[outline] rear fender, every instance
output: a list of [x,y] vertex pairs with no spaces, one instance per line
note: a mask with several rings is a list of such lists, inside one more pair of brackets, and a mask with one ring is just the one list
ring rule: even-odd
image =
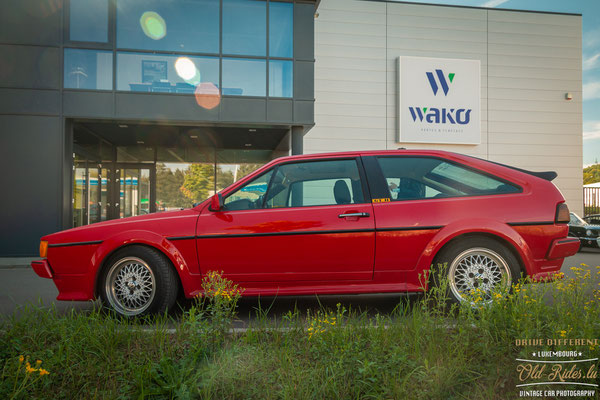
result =
[[435,257],[444,246],[451,241],[464,235],[475,235],[478,233],[488,236],[494,236],[512,247],[518,255],[528,275],[532,270],[531,260],[533,260],[533,255],[528,245],[522,237],[513,229],[508,225],[493,220],[485,219],[478,219],[452,223],[441,229],[432,239],[428,244],[419,259],[417,266],[417,271],[420,275],[430,270]]

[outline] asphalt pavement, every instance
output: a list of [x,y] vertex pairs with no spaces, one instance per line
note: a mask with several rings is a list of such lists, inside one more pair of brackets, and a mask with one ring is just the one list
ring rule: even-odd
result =
[[[67,312],[73,309],[79,311],[91,310],[95,304],[91,302],[67,302],[54,300],[59,293],[51,280],[38,277],[28,265],[31,259],[0,259],[0,316],[6,317],[29,305],[48,307],[54,305],[58,312]],[[277,317],[279,318],[295,308],[303,312],[307,309],[317,309],[322,305],[333,307],[340,301],[347,308],[366,312],[371,315],[377,313],[386,314],[392,311],[402,296],[398,294],[368,294],[370,295],[328,296],[296,296],[273,298],[274,297],[241,299],[238,310],[240,319],[236,325],[245,326],[256,317],[259,309],[268,310],[270,318]],[[574,275],[570,267],[579,267],[583,263],[595,271],[595,267],[600,265],[600,250],[583,250],[575,255],[566,259],[561,270],[568,276]],[[598,274],[592,273],[594,279],[599,279]],[[187,304],[182,303],[184,309]]]

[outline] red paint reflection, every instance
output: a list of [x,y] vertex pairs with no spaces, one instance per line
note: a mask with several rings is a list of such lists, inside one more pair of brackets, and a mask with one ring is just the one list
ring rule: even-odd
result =
[[196,86],[195,93],[195,98],[198,105],[206,109],[212,109],[216,107],[220,104],[221,95],[219,90],[213,83],[205,82]]

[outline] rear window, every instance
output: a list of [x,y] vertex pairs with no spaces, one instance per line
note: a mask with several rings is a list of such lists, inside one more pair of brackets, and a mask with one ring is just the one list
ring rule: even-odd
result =
[[405,200],[486,195],[516,193],[521,191],[518,187],[500,179],[481,172],[475,171],[466,167],[436,158],[424,157],[399,157],[378,157],[378,161],[388,185],[391,200]]

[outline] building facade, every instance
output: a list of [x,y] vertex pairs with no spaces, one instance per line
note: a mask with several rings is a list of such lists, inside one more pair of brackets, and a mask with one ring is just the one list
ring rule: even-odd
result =
[[[457,152],[536,171],[553,170],[559,174],[554,182],[564,195],[571,210],[579,213],[583,212],[582,184],[582,20],[580,15],[415,4],[389,1],[321,0],[315,25],[315,125],[304,138],[304,152],[315,152],[362,149],[433,148]],[[480,65],[480,144],[454,144],[442,137],[428,143],[400,142],[398,115],[401,107],[405,113],[408,105],[398,105],[400,94],[412,96],[411,88],[404,88],[398,80],[398,58],[415,57],[468,60],[478,60]],[[459,83],[459,74],[450,86],[449,96]],[[424,69],[417,78],[427,81]]]
[[38,0],[7,0],[0,4],[0,158],[3,194],[0,198],[0,256],[27,256],[36,254],[39,237],[50,232],[105,220],[190,206],[280,155],[360,149],[433,148],[455,151],[534,170],[556,170],[560,176],[555,180],[573,211],[582,211],[581,15],[558,14],[364,0]]

